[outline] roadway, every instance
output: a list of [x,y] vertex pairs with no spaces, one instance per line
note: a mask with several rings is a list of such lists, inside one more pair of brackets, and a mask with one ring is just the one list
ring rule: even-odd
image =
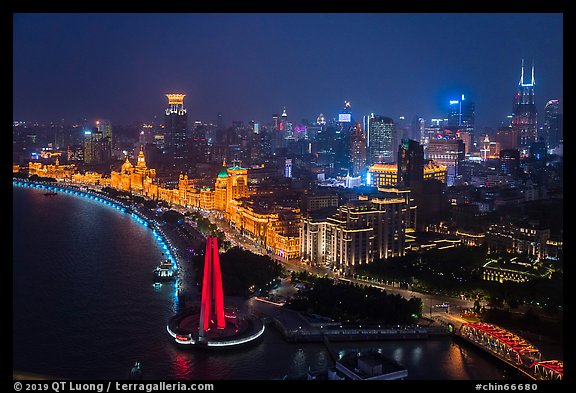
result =
[[[422,293],[407,289],[399,288],[398,284],[386,284],[366,279],[347,277],[334,272],[330,269],[325,269],[305,263],[298,259],[288,260],[275,255],[267,254],[263,247],[257,244],[252,240],[241,234],[229,225],[227,221],[216,214],[212,212],[208,212],[205,216],[223,232],[228,240],[234,245],[259,255],[268,255],[275,260],[283,264],[289,272],[293,271],[298,272],[306,271],[310,273],[328,277],[334,279],[347,281],[362,285],[366,285],[383,289],[390,294],[397,294],[407,299],[414,297],[421,298],[423,305],[423,316],[432,317],[440,321],[449,322],[459,327],[464,321],[459,315],[462,310],[472,308],[474,304],[474,300],[462,298]],[[187,209],[174,206],[173,208],[183,214],[187,211]],[[186,217],[186,222],[195,228],[194,221]],[[448,307],[436,307],[447,303]]]
[[[388,285],[364,279],[345,277],[334,272],[330,269],[325,269],[305,263],[297,259],[289,260],[273,255],[268,255],[284,265],[289,272],[293,271],[298,272],[306,271],[310,273],[329,277],[329,278],[353,282],[358,284],[371,286],[383,289],[389,294],[397,294],[407,299],[414,297],[421,298],[423,305],[423,316],[438,318],[443,321],[448,321],[459,327],[464,320],[459,316],[461,311],[473,307],[475,301],[469,299],[422,293],[407,289],[399,288],[397,284]],[[234,230],[224,219],[217,217],[214,213],[209,213],[208,217],[211,222],[217,225],[219,229],[225,233],[226,237],[234,245],[260,255],[266,254],[264,250],[250,239]],[[436,306],[447,303],[448,307],[442,308]]]

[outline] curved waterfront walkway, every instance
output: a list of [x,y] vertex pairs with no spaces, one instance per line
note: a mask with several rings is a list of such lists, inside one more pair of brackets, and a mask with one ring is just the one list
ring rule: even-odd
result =
[[111,207],[121,212],[128,214],[137,222],[151,230],[156,240],[161,247],[166,259],[170,259],[176,266],[180,273],[177,282],[176,288],[186,293],[190,290],[185,283],[192,281],[187,279],[185,280],[180,276],[186,272],[182,250],[175,246],[174,236],[169,236],[156,219],[155,217],[150,217],[140,211],[135,207],[92,188],[82,185],[54,182],[31,181],[24,179],[13,178],[13,187],[24,187],[49,192],[63,193],[69,195],[84,197]]

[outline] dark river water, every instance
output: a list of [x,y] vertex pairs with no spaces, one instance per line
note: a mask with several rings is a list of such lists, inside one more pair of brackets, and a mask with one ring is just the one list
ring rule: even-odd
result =
[[[139,223],[128,214],[96,201],[62,193],[49,197],[41,190],[13,186],[13,367],[15,371],[41,374],[68,379],[126,379],[133,362],[141,361],[145,379],[244,380],[268,380],[301,375],[309,369],[320,370],[334,365],[324,344],[301,344],[287,343],[272,325],[268,325],[261,341],[251,346],[224,351],[206,352],[177,348],[166,331],[166,323],[179,307],[174,284],[163,285],[159,290],[152,286],[152,271],[162,258],[162,249],[150,229]],[[475,379],[494,380],[514,378],[503,366],[486,354],[445,337],[431,340],[348,343],[332,343],[337,352],[377,349],[408,368],[408,379]]]

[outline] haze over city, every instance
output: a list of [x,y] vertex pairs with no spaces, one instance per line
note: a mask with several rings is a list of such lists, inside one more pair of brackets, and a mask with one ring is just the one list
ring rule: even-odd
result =
[[69,122],[106,118],[116,124],[127,124],[136,121],[152,121],[154,116],[161,117],[166,104],[165,93],[185,93],[190,119],[212,123],[221,111],[227,124],[235,120],[267,122],[285,107],[290,118],[297,123],[304,119],[314,120],[320,112],[334,118],[348,100],[355,118],[375,112],[394,118],[420,116],[427,119],[443,116],[448,101],[464,94],[476,103],[476,125],[496,128],[507,118],[520,76],[521,61],[535,65],[538,109],[551,99],[562,100],[563,57],[562,14],[529,13],[505,14],[456,13],[450,14],[420,13],[379,13],[212,14],[62,13],[30,14],[14,14],[13,47],[14,91],[14,120]]

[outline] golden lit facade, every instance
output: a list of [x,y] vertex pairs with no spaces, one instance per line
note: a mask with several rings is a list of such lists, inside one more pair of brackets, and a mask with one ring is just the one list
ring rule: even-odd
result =
[[226,212],[227,200],[227,195],[228,173],[224,162],[222,170],[218,173],[215,184],[214,195],[214,209],[222,213]]
[[36,175],[42,177],[50,177],[60,181],[72,181],[76,169],[75,165],[71,164],[67,165],[60,165],[58,157],[57,159],[56,157],[55,164],[51,164],[45,165],[39,162],[29,162],[28,170],[30,175]]
[[423,180],[433,179],[441,181],[443,183],[447,183],[447,167],[443,165],[439,164],[432,160],[424,166],[423,171]]
[[377,187],[388,186],[397,186],[398,168],[396,164],[385,164],[379,163],[373,165],[369,167],[370,184]]
[[[398,182],[398,164],[384,164],[380,163],[372,165],[369,169],[370,184],[376,187],[397,186]],[[423,180],[435,179],[440,181],[445,184],[447,180],[447,167],[439,164],[432,160],[423,167]]]
[[158,194],[151,192],[150,185],[156,177],[156,170],[147,168],[143,148],[141,145],[137,159],[137,163],[134,167],[127,157],[121,168],[120,172],[112,171],[110,179],[110,186],[116,189],[156,199],[158,198]]
[[147,167],[142,145],[135,166],[126,158],[119,171],[112,171],[109,178],[97,172],[73,173],[74,166],[64,167],[57,163],[53,166],[44,166],[40,163],[29,163],[29,173],[44,176],[56,175],[59,180],[67,178],[76,183],[100,185],[135,194],[154,200],[163,201],[173,205],[210,211],[221,211],[233,227],[254,241],[273,255],[288,259],[297,259],[300,254],[300,210],[296,208],[284,208],[276,206],[264,210],[255,208],[249,197],[247,169],[235,165],[230,168],[223,168],[216,179],[214,191],[208,187],[198,189],[186,174],[180,174],[177,188],[166,188],[158,184],[155,170]]
[[72,177],[72,181],[75,183],[94,185],[105,187],[110,185],[110,178],[105,177],[101,174],[97,172],[87,171],[84,174],[80,173],[75,173]]
[[234,209],[232,202],[249,196],[248,191],[248,182],[247,169],[241,167],[235,164],[233,167],[227,169],[226,198],[226,214],[229,218],[235,208]]
[[379,259],[405,255],[406,230],[410,227],[411,217],[410,196],[399,196],[388,196],[352,201],[340,207],[335,215],[324,218],[303,218],[300,233],[301,242],[300,246],[302,259],[318,266],[331,266],[346,274],[354,273],[354,266],[369,263]]

